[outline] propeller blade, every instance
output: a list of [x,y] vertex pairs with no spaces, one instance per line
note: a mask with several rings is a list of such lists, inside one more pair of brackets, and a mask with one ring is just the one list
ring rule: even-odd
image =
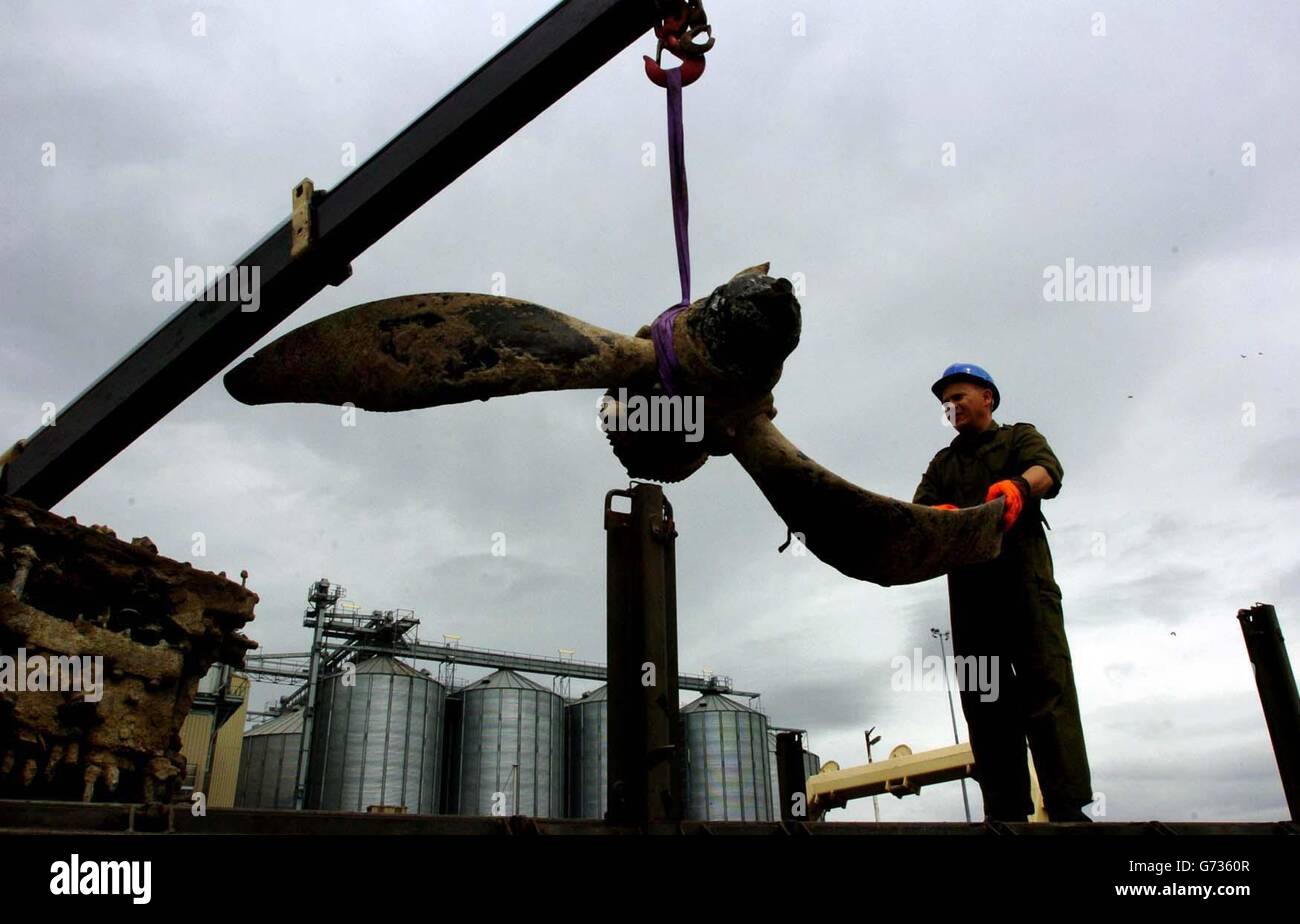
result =
[[866,491],[819,465],[790,442],[763,413],[737,429],[732,452],[781,518],[815,556],[848,576],[885,586],[914,583],[931,579],[964,565],[991,560],[1000,553],[1002,500],[958,511],[935,510]]
[[290,331],[229,371],[223,381],[230,395],[249,405],[285,402],[351,405],[370,411],[402,411],[532,392],[655,382],[657,371],[653,342],[612,332],[553,310],[518,299],[469,293],[432,293],[389,298],[345,309]]

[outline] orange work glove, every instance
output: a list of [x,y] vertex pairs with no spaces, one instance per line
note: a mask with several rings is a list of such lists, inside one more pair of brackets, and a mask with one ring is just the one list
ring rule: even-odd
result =
[[929,505],[931,509],[946,510],[955,511],[959,509],[958,507],[952,504],[939,504],[935,505]]
[[1031,493],[1028,482],[1022,477],[1017,476],[1010,479],[1002,480],[990,486],[987,492],[985,502],[989,502],[999,497],[1004,497],[1005,503],[1002,524],[1002,530],[1007,531],[1014,525]]

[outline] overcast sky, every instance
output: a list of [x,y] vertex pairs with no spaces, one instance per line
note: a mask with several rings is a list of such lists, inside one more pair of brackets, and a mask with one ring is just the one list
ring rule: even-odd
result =
[[[747,266],[770,259],[773,275],[803,274],[803,336],[775,392],[779,427],[809,455],[865,488],[909,499],[930,457],[951,438],[928,386],[954,360],[984,364],[1002,387],[999,422],[1032,421],[1054,446],[1065,470],[1061,495],[1046,505],[1094,781],[1110,820],[1273,820],[1288,814],[1235,612],[1259,600],[1276,604],[1294,658],[1300,636],[1300,399],[1286,377],[1297,366],[1300,216],[1300,6],[1280,2],[869,2],[709,0],[717,43],[704,79],[684,91],[695,297]],[[156,265],[230,263],[288,215],[291,186],[305,175],[330,188],[346,175],[345,145],[366,158],[548,8],[546,0],[81,3],[8,1],[0,9],[0,268],[4,306],[0,416],[6,444],[37,429],[45,402],[61,407],[178,308],[150,297]],[[250,633],[266,651],[303,651],[306,587],[325,575],[365,609],[413,608],[425,640],[454,632],[468,645],[604,661],[604,492],[628,482],[594,423],[599,390],[537,395],[392,415],[361,413],[353,428],[330,406],[241,406],[214,379],[53,509],[156,542],[162,554],[248,579],[261,599]],[[349,305],[408,292],[489,291],[498,272],[515,295],[629,334],[677,299],[662,92],[646,81],[639,58],[655,46],[649,34],[549,109],[358,259],[347,284],[323,291],[266,339]],[[668,493],[677,517],[680,669],[729,674],[777,724],[808,728],[812,750],[843,765],[864,762],[863,729],[920,751],[953,741],[945,693],[891,690],[891,658],[939,652],[928,628],[948,625],[945,580],[885,589],[846,578],[814,558],[776,554],[786,529],[733,459],[717,458]],[[1045,300],[1045,269],[1077,264],[1150,267],[1149,304]],[[958,783],[880,802],[885,820],[958,820],[964,816]],[[863,800],[830,818],[870,819]],[[288,688],[257,685],[258,707]],[[491,555],[493,533],[505,534],[507,555]],[[191,555],[193,533],[205,535],[206,556]]]

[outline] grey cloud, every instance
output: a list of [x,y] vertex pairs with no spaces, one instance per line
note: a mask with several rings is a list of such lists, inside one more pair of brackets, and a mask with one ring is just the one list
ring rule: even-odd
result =
[[[695,296],[759,260],[805,281],[803,338],[776,390],[777,423],[805,452],[866,488],[909,499],[927,462],[950,438],[927,386],[946,364],[963,358],[992,368],[1005,396],[999,419],[1036,422],[1065,463],[1063,493],[1046,507],[1073,647],[1100,653],[1078,670],[1138,682],[1140,658],[1105,648],[1105,634],[1160,621],[1184,634],[1241,595],[1273,593],[1284,621],[1300,613],[1300,579],[1285,551],[1299,546],[1292,439],[1284,428],[1300,408],[1286,378],[1295,364],[1299,183],[1288,153],[1299,148],[1296,14],[1283,4],[1123,4],[1107,9],[1108,35],[1089,35],[1089,9],[952,3],[806,4],[807,36],[792,36],[787,8],[710,9],[719,40],[708,75],[685,94]],[[501,46],[490,14],[505,11],[511,36],[550,7],[549,0],[388,7],[380,18],[339,0],[295,6],[207,2],[208,36],[190,35],[190,8],[124,3],[9,3],[1,14],[0,275],[4,296],[0,422],[11,440],[35,430],[43,401],[63,405],[178,307],[150,300],[150,269],[178,257],[201,264],[230,261],[288,215],[290,187],[305,175],[330,188],[345,174],[341,144],[367,157]],[[302,651],[306,585],[326,574],[366,608],[414,608],[427,638],[457,631],[465,644],[604,659],[604,492],[628,481],[593,424],[597,392],[539,395],[398,415],[364,415],[345,429],[335,408],[238,406],[214,379],[54,509],[157,541],[163,553],[231,574],[246,566],[262,599],[253,633],[269,650]],[[354,304],[410,291],[486,291],[500,272],[509,292],[630,334],[677,298],[662,97],[640,70],[648,35],[526,127],[355,262],[352,280],[323,292],[270,335]],[[929,642],[928,627],[947,624],[944,583],[884,590],[855,584],[815,560],[775,554],[786,530],[733,459],[713,459],[689,481],[666,488],[679,524],[678,595],[682,669],[712,668],[757,691],[776,722],[807,727],[837,760],[857,761],[863,722],[920,748],[952,739],[945,697],[889,695],[889,655]],[[1131,750],[1135,733],[1166,749],[1189,735],[1184,702],[1144,708],[1133,726],[1085,714],[1094,766],[1116,805],[1176,817],[1210,813],[1201,767],[1229,765],[1241,746],[1260,764],[1263,736],[1195,739],[1205,753],[1176,765]],[[1092,264],[1151,264],[1153,308],[1044,302],[1041,271],[1069,256]],[[953,785],[883,808],[888,817],[960,817],[960,790]],[[1215,812],[1248,818],[1280,810],[1275,799],[1225,780]],[[1237,421],[1242,400],[1259,402],[1260,426],[1248,433]],[[1087,552],[1093,530],[1110,537],[1104,563]],[[1207,677],[1209,693],[1238,691],[1224,672]],[[57,142],[58,166],[40,165],[43,142]],[[189,554],[194,531],[207,534],[207,557]],[[1241,166],[1242,143],[1258,145],[1257,167]],[[941,166],[941,144],[956,143],[956,166]],[[644,143],[656,144],[656,166],[641,165]],[[1267,362],[1239,359],[1253,343]],[[510,552],[490,555],[498,531]]]

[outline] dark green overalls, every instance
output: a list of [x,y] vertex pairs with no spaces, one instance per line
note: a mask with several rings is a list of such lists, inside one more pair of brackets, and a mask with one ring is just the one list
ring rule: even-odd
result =
[[[1049,816],[1067,817],[1094,799],[1062,610],[1060,589],[1054,580],[1052,558],[1043,527],[1039,499],[1029,498],[1015,525],[1004,536],[1002,554],[990,562],[958,568],[948,575],[953,651],[955,657],[997,657],[998,697],[985,702],[977,688],[960,692],[987,818],[1022,821],[1033,812],[1025,748],[1028,739]],[[933,458],[914,495],[914,503],[930,505],[948,503],[964,508],[983,504],[989,485],[1041,464],[1051,475],[1054,483],[1045,498],[1058,495],[1063,469],[1044,437],[1031,424],[999,425],[994,421],[985,432],[959,435]]]

